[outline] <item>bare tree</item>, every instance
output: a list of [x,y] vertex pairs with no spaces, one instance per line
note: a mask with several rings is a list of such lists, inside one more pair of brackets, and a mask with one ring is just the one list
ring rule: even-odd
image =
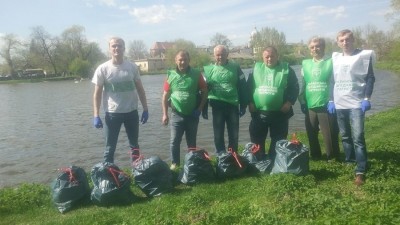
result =
[[378,58],[382,57],[385,55],[387,55],[390,50],[390,47],[395,40],[395,35],[391,32],[386,33],[380,30],[376,26],[369,24],[361,27],[354,28],[352,31],[354,35],[355,39],[355,46],[364,49],[372,49],[375,51]]
[[3,44],[3,45],[0,50],[0,55],[5,61],[8,67],[8,69],[12,77],[15,77],[17,73],[16,74],[16,70],[14,66],[14,59],[15,55],[14,54],[22,44],[21,43],[14,34],[7,34],[1,37]]
[[144,43],[142,40],[135,40],[130,42],[129,41],[128,52],[127,50],[127,55],[130,60],[134,60],[143,59],[147,57],[148,55],[145,44]]
[[228,49],[232,47],[232,43],[229,38],[225,35],[220,33],[216,33],[211,39],[210,41],[210,45],[213,47],[217,46],[218,45],[223,45],[227,47]]
[[31,42],[30,49],[32,53],[38,56],[45,62],[49,64],[52,68],[55,74],[57,74],[58,70],[56,62],[56,49],[58,45],[59,42],[57,38],[53,38],[49,33],[45,31],[43,27],[39,26],[38,27],[34,27],[31,35],[32,39]]
[[394,33],[398,36],[400,33],[400,0],[391,0],[391,8],[392,10],[386,15],[388,19],[392,20],[394,21],[393,28]]

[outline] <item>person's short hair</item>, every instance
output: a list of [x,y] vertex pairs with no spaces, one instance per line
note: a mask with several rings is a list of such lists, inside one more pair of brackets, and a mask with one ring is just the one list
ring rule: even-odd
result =
[[114,40],[118,41],[122,43],[123,47],[125,47],[125,41],[120,37],[119,37],[113,36],[115,37],[111,37],[109,40],[109,46],[112,40]]
[[325,48],[326,44],[325,43],[325,39],[321,37],[317,36],[315,36],[311,38],[310,39],[308,43],[309,46],[312,42],[313,43],[318,42],[319,43],[321,47]]
[[179,55],[185,55],[189,60],[190,58],[190,56],[188,51],[184,50],[180,50],[176,53],[175,58]]
[[278,53],[277,49],[273,46],[269,46],[265,48],[264,48],[263,52],[272,52],[276,54],[277,56],[278,54]]
[[337,38],[336,38],[338,41],[338,38],[343,36],[347,34],[349,34],[349,38],[350,36],[353,40],[354,38],[354,36],[352,31],[348,29],[344,29],[344,30],[339,31],[337,35]]
[[217,49],[222,49],[224,53],[226,53],[228,56],[229,52],[228,48],[224,45],[216,45],[214,48],[213,52],[214,50],[214,54]]

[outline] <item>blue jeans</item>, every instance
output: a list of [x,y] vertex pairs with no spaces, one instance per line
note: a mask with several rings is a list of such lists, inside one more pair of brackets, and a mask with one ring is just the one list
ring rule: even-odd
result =
[[180,165],[180,146],[184,132],[186,137],[187,147],[190,148],[196,148],[196,141],[199,119],[199,117],[187,116],[178,115],[178,114],[172,111],[170,126],[171,131],[170,146],[171,156],[173,164]]
[[339,129],[342,139],[343,148],[345,153],[345,162],[352,162],[357,161],[357,166],[355,172],[358,173],[365,173],[367,165],[367,152],[364,134],[364,123],[365,115],[361,109],[337,109],[337,118]]
[[110,113],[106,112],[105,117],[105,124],[106,148],[104,154],[104,161],[112,163],[114,162],[114,155],[117,143],[120,130],[122,123],[124,125],[129,142],[130,148],[139,148],[138,141],[139,126],[138,111],[134,109],[134,111],[127,113]]
[[225,123],[227,127],[228,137],[228,148],[230,148],[234,151],[238,150],[239,123],[239,117],[238,106],[236,106],[231,104],[227,104],[215,105],[213,103],[212,108],[213,124],[214,138],[214,142],[217,154],[218,153],[226,152],[224,135],[225,127]]

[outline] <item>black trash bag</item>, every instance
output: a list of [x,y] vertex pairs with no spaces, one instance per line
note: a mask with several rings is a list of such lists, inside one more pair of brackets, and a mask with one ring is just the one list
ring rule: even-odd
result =
[[199,183],[206,183],[215,182],[216,178],[215,172],[208,152],[203,149],[189,149],[189,152],[185,156],[184,165],[180,173],[178,180],[184,184],[193,185]]
[[153,156],[148,158],[144,158],[143,155],[137,155],[132,164],[133,167],[132,172],[135,180],[135,184],[149,197],[158,196],[164,193],[171,191],[173,188],[172,177],[172,173],[167,163],[162,160],[159,156]]
[[291,141],[285,140],[281,140],[276,143],[276,157],[274,161],[274,165],[272,169],[271,174],[282,173],[291,173],[297,175],[304,175],[308,174],[309,170],[309,152],[308,148],[301,143],[294,135]]
[[247,164],[246,160],[240,155],[236,152],[230,149],[229,150],[228,152],[221,153],[217,156],[216,175],[218,179],[234,178],[239,177],[245,174],[248,165]]
[[107,162],[103,162],[95,165],[92,169],[91,174],[91,178],[94,186],[91,195],[91,199],[95,204],[103,206],[116,205],[123,205],[131,203],[134,199],[134,196],[130,189],[131,180],[129,176],[118,168],[115,164]]
[[62,168],[57,171],[61,172],[56,179],[52,182],[52,200],[59,212],[64,213],[70,210],[75,206],[89,199],[90,193],[90,189],[85,171],[81,168],[76,166],[69,166],[71,167]]
[[242,157],[247,160],[248,164],[248,171],[251,173],[259,173],[268,174],[271,172],[273,164],[271,159],[260,151],[260,146],[251,142],[246,144],[244,149],[242,153]]

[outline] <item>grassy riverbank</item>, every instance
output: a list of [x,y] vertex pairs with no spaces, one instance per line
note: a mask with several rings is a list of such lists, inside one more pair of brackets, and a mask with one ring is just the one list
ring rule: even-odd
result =
[[[391,110],[373,115],[366,119],[366,136],[369,154],[370,167],[365,185],[357,188],[353,183],[353,166],[346,166],[338,162],[310,161],[310,174],[303,177],[297,177],[289,174],[271,175],[256,177],[249,177],[212,184],[207,184],[190,187],[183,185],[178,185],[174,192],[152,199],[146,199],[139,189],[133,185],[131,187],[135,194],[143,198],[139,201],[127,206],[103,207],[86,204],[63,215],[52,206],[49,185],[37,184],[26,184],[13,188],[0,189],[0,224],[135,224],[400,224],[400,182],[399,178],[400,170],[400,150],[398,138],[400,134],[398,127],[400,120],[400,106]],[[307,143],[304,134],[298,134],[301,141]]]

